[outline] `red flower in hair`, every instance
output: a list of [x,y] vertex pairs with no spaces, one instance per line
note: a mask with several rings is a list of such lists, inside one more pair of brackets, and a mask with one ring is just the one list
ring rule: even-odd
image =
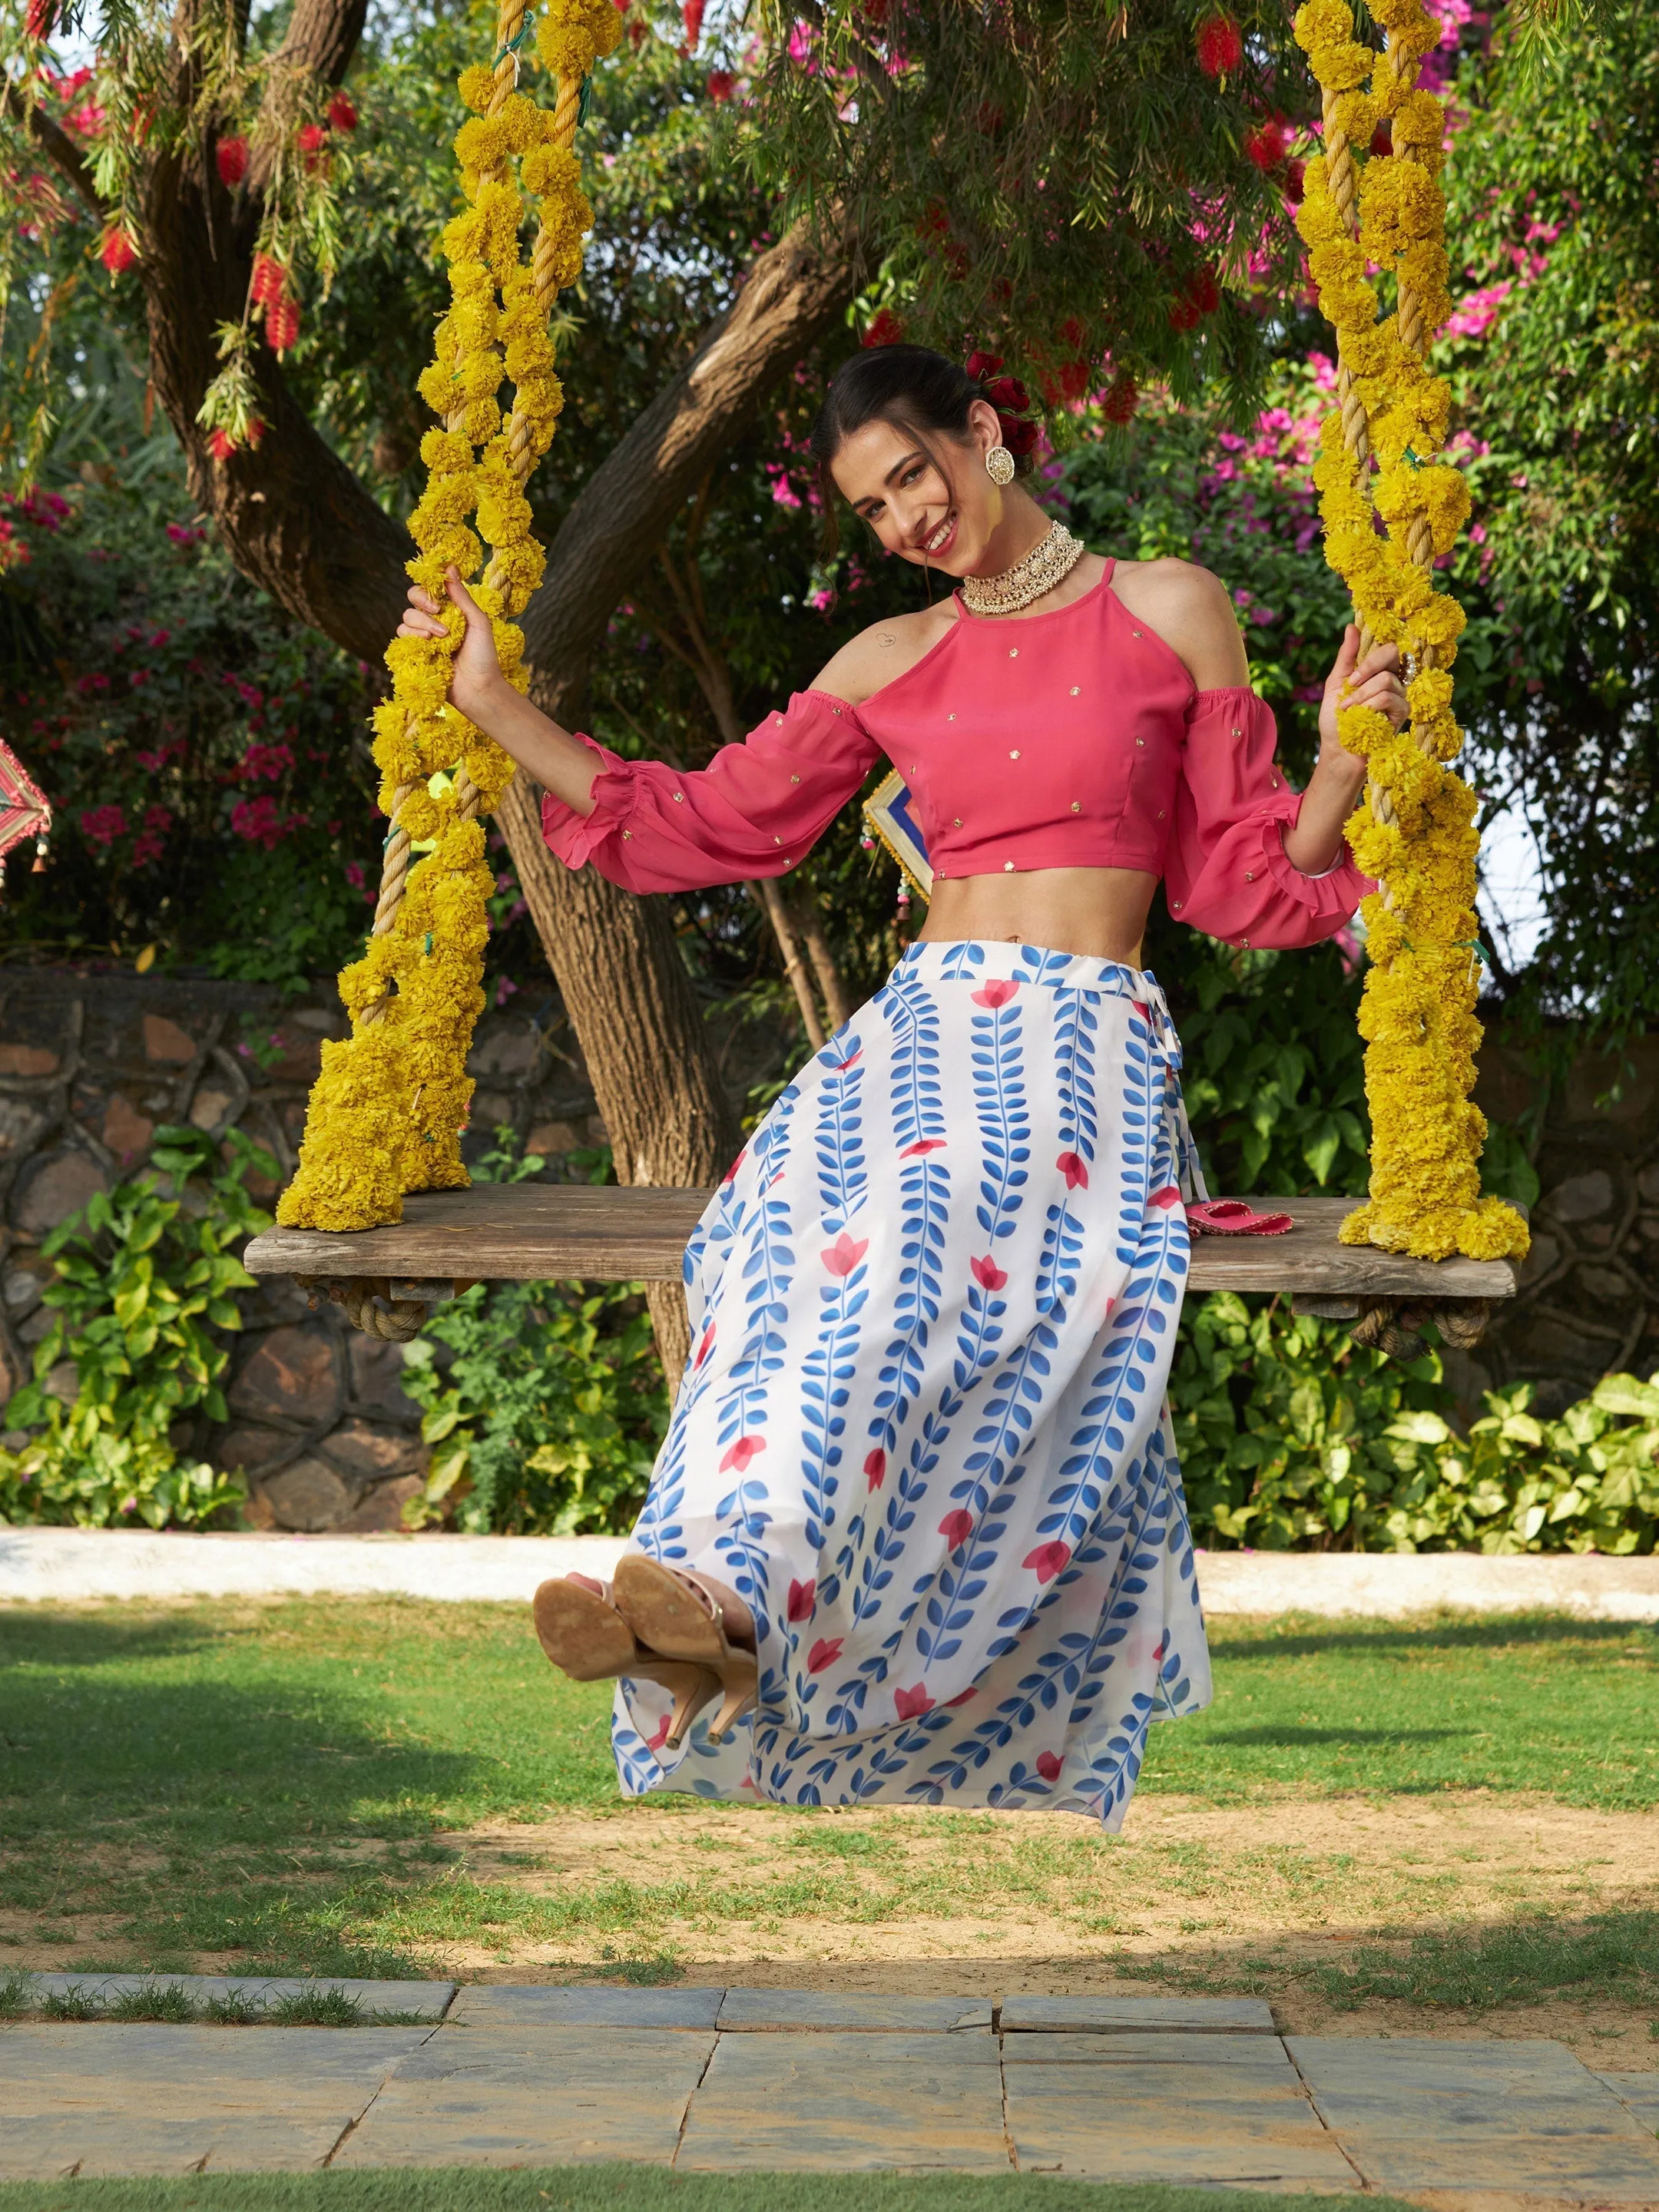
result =
[[866,348],[891,345],[902,342],[903,336],[903,325],[890,307],[882,307],[866,326],[861,343]]
[[1030,407],[1030,397],[1026,387],[1022,382],[1012,377],[999,375],[986,385],[986,397],[1000,413],[1023,414]]
[[1038,426],[1031,422],[1015,420],[1006,416],[1000,416],[1002,442],[1017,459],[1024,458],[1032,451],[1039,436]]
[[1196,43],[1197,59],[1203,72],[1212,78],[1223,76],[1237,67],[1243,57],[1243,42],[1238,25],[1230,15],[1219,12],[1206,18],[1199,27]]
[[235,189],[246,176],[249,164],[249,143],[244,137],[237,136],[220,140],[216,146],[216,164],[221,181],[228,189]]
[[966,374],[975,380],[983,380],[995,375],[1004,366],[1003,357],[994,356],[981,350],[975,350],[969,357],[966,365]]

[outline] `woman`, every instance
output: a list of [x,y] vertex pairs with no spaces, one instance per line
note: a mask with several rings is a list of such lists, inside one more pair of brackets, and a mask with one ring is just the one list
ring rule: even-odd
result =
[[[961,580],[951,599],[874,625],[836,653],[812,687],[698,773],[626,761],[551,722],[501,679],[488,625],[451,575],[467,624],[451,696],[544,787],[544,833],[556,854],[643,893],[780,873],[798,863],[885,752],[909,781],[936,877],[926,927],[881,990],[786,1089],[711,1201],[685,1255],[694,1349],[630,1552],[610,1587],[578,1576],[538,1592],[537,1626],[549,1657],[576,1679],[619,1679],[612,1740],[623,1788],[816,1803],[905,1802],[1070,1809],[1120,1826],[1152,1719],[1197,1711],[1210,1697],[1207,1656],[1165,1393],[1184,1284],[1194,1168],[1178,1089],[1179,1047],[1157,982],[1135,964],[1159,877],[1176,916],[1239,945],[1304,946],[1339,931],[1366,889],[1342,842],[1365,771],[1335,739],[1342,698],[1406,714],[1392,647],[1358,659],[1352,628],[1325,690],[1319,763],[1305,793],[1285,782],[1224,586],[1183,561],[1115,562],[1086,552],[1015,483],[1018,387],[984,385],[937,353],[899,345],[860,353],[836,375],[812,438],[827,503],[843,497],[892,556]],[[433,603],[415,591],[402,634],[435,635]]]

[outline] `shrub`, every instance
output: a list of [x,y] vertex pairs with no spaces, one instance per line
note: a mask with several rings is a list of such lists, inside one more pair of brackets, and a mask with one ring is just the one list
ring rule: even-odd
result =
[[1292,1316],[1278,1299],[1252,1310],[1238,1295],[1215,1292],[1189,1313],[1170,1385],[1176,1430],[1195,1530],[1201,1542],[1271,1549],[1652,1553],[1659,1520],[1659,1382],[1613,1375],[1555,1421],[1541,1421],[1530,1413],[1531,1385],[1486,1395],[1486,1413],[1462,1437],[1445,1419],[1449,1399],[1434,1353],[1405,1368],[1354,1344],[1341,1325]]
[[[274,1179],[276,1163],[235,1131],[228,1139],[228,1164],[218,1163],[212,1141],[193,1127],[158,1128],[150,1168],[52,1231],[43,1248],[56,1272],[43,1301],[57,1316],[33,1356],[34,1379],[12,1395],[4,1412],[9,1430],[36,1431],[17,1449],[0,1449],[0,1520],[106,1527],[135,1516],[152,1527],[201,1525],[235,1506],[244,1494],[239,1480],[195,1457],[184,1447],[198,1418],[228,1419],[220,1382],[229,1356],[221,1336],[242,1326],[235,1291],[254,1285],[232,1247],[270,1222],[249,1198],[242,1181],[250,1166]],[[73,1362],[74,1396],[69,1403],[47,1383],[62,1361]]]

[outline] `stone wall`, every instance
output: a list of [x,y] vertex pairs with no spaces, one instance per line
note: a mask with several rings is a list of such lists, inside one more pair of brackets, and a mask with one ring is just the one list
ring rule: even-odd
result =
[[[285,1179],[293,1170],[322,1039],[346,1033],[332,985],[296,1001],[249,985],[64,970],[0,971],[0,1401],[31,1373],[31,1353],[52,1323],[40,1297],[52,1272],[39,1249],[45,1235],[91,1197],[142,1169],[156,1126],[186,1121],[220,1138],[235,1125],[275,1155]],[[421,1486],[428,1454],[418,1436],[419,1409],[402,1389],[400,1352],[351,1332],[335,1307],[313,1316],[293,1284],[270,1278],[241,1300],[246,1328],[234,1345],[228,1389],[231,1423],[179,1437],[200,1455],[245,1471],[255,1524],[301,1530],[395,1528],[404,1500]],[[469,1066],[478,1081],[465,1152],[475,1158],[502,1125],[548,1160],[547,1179],[566,1173],[568,1155],[606,1140],[579,1051],[551,988],[538,1000],[528,990],[480,1020]],[[781,1039],[750,1028],[721,1040],[729,1079],[738,1091],[783,1064]],[[48,1385],[73,1398],[75,1370],[63,1362]],[[253,1182],[252,1194],[268,1205],[278,1188]]]
[[[1533,1218],[1534,1241],[1516,1301],[1504,1310],[1457,1381],[1461,1399],[1477,1403],[1480,1389],[1522,1379],[1534,1382],[1538,1410],[1554,1414],[1586,1393],[1607,1371],[1632,1370],[1646,1378],[1659,1370],[1659,1036],[1636,1040],[1623,1055],[1582,1057],[1550,1111],[1536,1158],[1542,1192]],[[1516,1120],[1535,1097],[1536,1080],[1524,1054],[1494,1041],[1484,1051],[1476,1099],[1494,1119]]]
[[[0,971],[0,1398],[23,1380],[51,1319],[40,1297],[52,1272],[39,1247],[50,1229],[143,1164],[157,1125],[187,1121],[218,1137],[240,1126],[291,1173],[322,1040],[345,1031],[331,984],[295,1002],[252,986],[63,969]],[[1558,1412],[1612,1369],[1659,1370],[1659,1038],[1634,1046],[1628,1067],[1581,1063],[1550,1118],[1537,1158],[1543,1188],[1522,1292],[1476,1353],[1452,1364],[1464,1409],[1478,1412],[1480,1390],[1522,1378],[1535,1382],[1542,1410]],[[270,1278],[242,1301],[246,1328],[235,1343],[228,1384],[231,1422],[180,1438],[199,1455],[245,1471],[255,1524],[303,1530],[394,1528],[427,1464],[415,1403],[402,1391],[400,1352],[349,1331],[336,1308],[314,1316],[295,1285]],[[568,1173],[568,1155],[605,1140],[580,1054],[551,987],[538,999],[527,991],[480,1020],[470,1066],[478,1082],[466,1151],[475,1158],[501,1125],[547,1159],[550,1180]],[[756,1024],[723,1036],[723,1065],[735,1095],[785,1071],[792,1045],[781,1031]],[[1493,1115],[1513,1121],[1534,1096],[1534,1081],[1522,1054],[1494,1043],[1486,1052],[1479,1097]],[[64,1362],[51,1385],[72,1397],[74,1370]]]

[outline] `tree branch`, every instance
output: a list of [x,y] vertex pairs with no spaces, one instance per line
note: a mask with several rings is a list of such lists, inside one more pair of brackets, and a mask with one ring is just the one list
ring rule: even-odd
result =
[[7,118],[21,128],[93,213],[101,219],[106,210],[93,182],[91,170],[69,137],[37,104],[27,101],[14,82],[7,79],[0,94],[0,108]]
[[853,294],[857,266],[857,240],[845,224],[816,239],[802,223],[755,262],[732,307],[707,331],[687,366],[663,388],[582,489],[551,546],[545,580],[525,616],[527,655],[542,680],[538,688],[567,698],[580,689],[586,665],[620,597],[659,544],[673,513],[746,422],[768,389],[826,330]]

